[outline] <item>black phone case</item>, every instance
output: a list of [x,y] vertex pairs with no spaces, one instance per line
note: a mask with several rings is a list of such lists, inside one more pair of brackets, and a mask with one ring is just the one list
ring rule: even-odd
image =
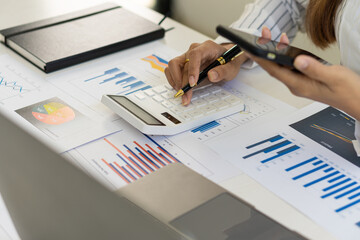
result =
[[283,55],[270,51],[266,51],[262,49],[256,47],[246,41],[240,37],[237,33],[237,31],[225,26],[219,25],[216,29],[217,33],[226,38],[237,44],[241,49],[246,51],[256,56],[275,62],[281,65],[293,67],[294,60],[295,59],[289,56]]

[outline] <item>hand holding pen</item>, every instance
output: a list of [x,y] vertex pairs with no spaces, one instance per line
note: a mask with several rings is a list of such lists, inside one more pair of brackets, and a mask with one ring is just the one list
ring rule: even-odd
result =
[[[185,93],[182,98],[183,105],[187,105],[191,102],[192,92],[190,89],[207,77],[212,82],[218,82],[224,80],[231,80],[238,74],[241,64],[247,60],[246,56],[242,55],[234,59],[234,57],[241,52],[237,46],[232,48],[232,50],[227,51],[227,48],[212,41],[207,41],[202,44],[192,44],[190,48],[186,53],[171,60],[168,67],[165,71],[166,76],[170,84],[177,90],[181,90]],[[221,65],[221,63],[232,61],[230,63]],[[201,73],[200,68],[205,68]],[[180,91],[179,95],[183,94]],[[227,46],[234,46],[232,44]]]

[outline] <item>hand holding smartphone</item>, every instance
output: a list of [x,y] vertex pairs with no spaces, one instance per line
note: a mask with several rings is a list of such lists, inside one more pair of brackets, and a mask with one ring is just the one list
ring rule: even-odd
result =
[[282,43],[259,37],[240,31],[230,28],[225,26],[219,25],[216,29],[219,34],[224,37],[228,39],[238,45],[241,49],[250,53],[254,55],[277,63],[281,65],[286,66],[293,68],[294,61],[296,57],[303,54],[308,55],[316,59],[325,64],[329,64],[326,61],[315,55],[309,52],[299,48],[293,47],[289,45]]

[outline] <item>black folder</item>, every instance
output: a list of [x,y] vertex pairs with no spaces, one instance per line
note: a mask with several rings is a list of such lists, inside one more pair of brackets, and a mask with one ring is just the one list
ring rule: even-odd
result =
[[27,24],[6,29],[0,31],[0,41],[21,55],[35,65],[47,73],[51,72],[111,53],[157,39],[164,37],[164,29],[152,22],[113,3],[106,3],[98,6],[64,15]]

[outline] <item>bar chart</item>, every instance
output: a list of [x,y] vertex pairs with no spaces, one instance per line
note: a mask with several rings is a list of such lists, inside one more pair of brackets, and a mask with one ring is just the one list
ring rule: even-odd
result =
[[106,70],[100,74],[91,77],[75,83],[84,90],[85,90],[95,97],[100,99],[102,95],[106,93],[109,94],[115,94],[119,95],[121,94],[125,95],[129,95],[135,92],[152,88],[143,80],[141,80],[137,77],[136,77],[123,67],[117,67]]
[[224,118],[219,120],[213,121],[191,130],[190,134],[197,139],[197,140],[202,142],[207,141],[221,135],[226,132],[230,131],[232,129],[236,128],[238,125],[233,122],[227,118]]
[[[163,83],[166,79],[164,71],[168,63],[166,59],[167,54],[155,52],[157,53],[148,54],[150,53],[141,52],[129,59],[125,57],[126,58],[121,59],[116,63],[109,64],[100,68],[94,67],[93,71],[89,72],[85,75],[73,79],[69,79],[68,82],[71,86],[86,93],[99,100],[103,94],[130,95],[136,92],[148,89]],[[159,57],[165,55],[166,57]]]
[[152,136],[144,135],[136,130],[129,128],[102,138],[74,149],[68,153],[73,155],[82,166],[91,172],[98,174],[98,178],[102,178],[102,182],[110,184],[113,189],[117,189],[125,185],[135,181],[164,167],[170,164],[177,163],[184,164],[189,167],[207,177],[212,173],[207,168],[180,148],[175,145],[165,137],[159,136]]
[[[246,164],[252,168],[253,176],[264,184],[278,193],[293,204],[303,205],[299,202],[306,199],[323,211],[327,212],[329,218],[333,217],[335,222],[347,222],[349,228],[353,232],[360,232],[360,176],[356,174],[357,167],[353,165],[355,171],[348,171],[348,169],[343,167],[344,164],[339,164],[340,158],[336,161],[324,154],[317,154],[308,150],[308,145],[291,137],[286,133],[275,135],[252,143],[246,146],[241,157],[241,164]],[[287,189],[287,193],[281,192],[280,188]],[[291,193],[294,197],[288,197]]]

